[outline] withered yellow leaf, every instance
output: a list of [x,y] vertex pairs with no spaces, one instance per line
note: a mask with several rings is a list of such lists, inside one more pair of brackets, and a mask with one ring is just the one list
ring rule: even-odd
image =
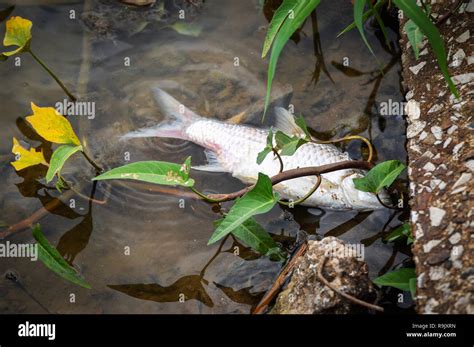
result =
[[81,144],[70,123],[66,118],[57,112],[55,108],[49,107],[38,107],[32,102],[31,104],[33,115],[27,116],[26,119],[40,136],[48,141],[61,144],[70,144],[78,146]]
[[6,23],[6,31],[3,43],[5,47],[6,46],[17,46],[18,48],[12,51],[2,53],[3,56],[7,57],[21,52],[28,48],[32,37],[31,32],[32,23],[31,21],[18,16],[12,16]]
[[45,159],[42,151],[36,151],[33,147],[28,150],[21,146],[16,138],[13,138],[13,143],[12,152],[16,157],[16,161],[10,162],[17,172],[18,171],[30,166],[33,166],[39,164],[48,165]]

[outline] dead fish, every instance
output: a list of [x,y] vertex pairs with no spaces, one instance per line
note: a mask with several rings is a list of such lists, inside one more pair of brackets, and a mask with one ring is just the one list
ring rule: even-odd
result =
[[[245,183],[255,183],[259,172],[263,173],[271,177],[279,173],[280,167],[278,159],[269,154],[259,166],[256,161],[257,155],[265,147],[269,129],[258,128],[247,125],[226,123],[218,120],[203,118],[187,108],[160,88],[152,88],[153,94],[165,117],[164,121],[154,126],[137,130],[123,135],[122,139],[145,137],[160,137],[184,139],[195,143],[204,147],[208,164],[200,166],[193,166],[193,169],[212,172],[227,172]],[[352,179],[364,177],[364,170],[348,169],[323,174],[321,185],[302,205],[327,208],[337,210],[372,210],[384,208],[377,198],[375,194],[359,191],[355,187]],[[305,143],[291,156],[282,156],[285,170],[311,166],[318,166],[350,160],[348,154],[341,151],[333,145],[327,144]],[[302,177],[285,181],[275,185],[274,189],[280,193],[282,198],[294,201],[306,195],[316,183],[316,177]],[[285,109],[278,107],[275,110],[275,129],[280,130],[287,134],[304,136],[303,131],[296,125],[293,115]],[[384,201],[388,201],[388,196],[385,191],[378,195]]]

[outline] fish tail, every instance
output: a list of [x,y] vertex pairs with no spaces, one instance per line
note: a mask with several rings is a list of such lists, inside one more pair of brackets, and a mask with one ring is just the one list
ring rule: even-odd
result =
[[201,117],[189,109],[163,90],[157,87],[153,87],[152,90],[154,97],[165,118],[162,122],[154,126],[140,129],[128,133],[122,136],[121,139],[135,138],[140,137],[160,137],[169,138],[188,139],[186,132],[186,129],[193,123],[201,118]]

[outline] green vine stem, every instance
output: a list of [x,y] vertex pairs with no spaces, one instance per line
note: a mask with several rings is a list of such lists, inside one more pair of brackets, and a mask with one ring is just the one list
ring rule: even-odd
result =
[[27,48],[26,51],[30,53],[33,58],[43,67],[58,84],[68,96],[71,101],[75,102],[77,99],[66,87],[62,82],[46,65],[41,59],[36,56],[31,49],[32,48]]

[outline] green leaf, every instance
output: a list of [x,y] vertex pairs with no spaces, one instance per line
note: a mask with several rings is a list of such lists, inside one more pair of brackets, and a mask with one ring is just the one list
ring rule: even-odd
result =
[[381,163],[377,165],[369,171],[365,177],[361,178],[357,178],[353,179],[354,184],[356,189],[367,192],[378,193],[383,187],[389,187],[393,183],[400,173],[404,170],[406,166],[402,163],[396,160],[390,160]]
[[409,283],[409,287],[411,295],[414,301],[416,297],[416,293],[417,283],[416,277],[412,278],[410,278]]
[[171,28],[180,34],[188,36],[197,37],[201,34],[202,28],[200,25],[192,23],[188,23],[183,21],[179,21],[170,26],[170,29]]
[[56,249],[49,242],[42,233],[39,224],[36,224],[33,229],[33,235],[37,242],[38,248],[38,258],[51,270],[68,281],[86,288],[90,289],[91,287],[76,271],[73,267],[70,266]]
[[[284,260],[285,258],[284,254],[270,235],[252,216],[232,231],[233,235],[248,246],[263,255],[266,255],[275,260]],[[215,222],[215,226],[218,227],[224,219],[221,219]]]
[[94,180],[127,179],[138,180],[157,184],[166,185],[192,187],[194,184],[194,179],[189,178],[190,162],[190,158],[189,156],[185,163],[181,165],[174,163],[158,161],[147,161],[131,163],[111,170],[92,179]]
[[288,16],[284,21],[274,39],[267,74],[267,90],[265,100],[263,116],[263,120],[266,114],[269,105],[272,83],[276,69],[276,64],[283,48],[289,39],[298,28],[299,28],[306,18],[319,4],[321,0],[307,0],[303,1],[298,1],[293,10],[294,12],[294,18],[290,19]]
[[408,223],[404,223],[395,229],[388,235],[384,238],[384,241],[389,242],[393,242],[402,238],[411,235],[410,226]]
[[307,142],[306,140],[301,138],[297,136],[293,136],[291,137],[280,131],[277,131],[275,137],[277,148],[281,150],[280,155],[285,156],[290,156],[294,154],[298,148]]
[[311,141],[311,135],[306,124],[303,116],[301,115],[295,119],[295,123],[300,127],[306,136],[305,139],[309,141],[310,139]]
[[423,34],[420,29],[412,20],[408,20],[405,24],[403,28],[410,42],[416,59],[420,58],[419,57],[419,51],[422,46],[422,42],[425,36]]
[[270,211],[279,199],[279,194],[273,191],[272,183],[269,177],[259,172],[258,180],[253,189],[248,192],[236,201],[224,219],[217,228],[209,240],[208,244],[214,243],[222,238],[234,230],[252,216]]
[[46,182],[49,183],[57,173],[59,174],[64,164],[69,157],[73,154],[83,149],[81,145],[77,146],[67,145],[62,145],[56,149],[53,153],[50,161],[50,165],[47,172],[46,177]]
[[387,273],[373,280],[374,283],[380,286],[388,286],[397,288],[404,291],[410,291],[410,279],[415,278],[416,281],[416,274],[414,268],[403,268],[398,270]]
[[[356,24],[357,23],[353,22],[350,24],[340,32],[337,36],[337,38],[342,35],[355,28],[356,28]],[[362,17],[362,21],[364,22],[373,15],[373,11],[371,10],[369,10],[365,12]],[[385,0],[378,0],[376,4],[374,5],[374,9],[377,10],[384,4]]]
[[290,13],[294,9],[297,4],[297,0],[284,0],[275,12],[269,25],[265,39],[262,51],[262,58],[265,58],[272,44],[275,37],[283,23]]
[[372,49],[365,35],[363,25],[363,13],[367,0],[355,0],[354,9],[354,21],[357,28],[362,38],[364,43],[368,49],[375,58],[375,54]]
[[267,136],[266,145],[264,149],[260,152],[258,153],[257,158],[257,162],[259,165],[263,162],[267,155],[273,151],[273,133],[271,129],[270,129],[268,134]]
[[447,83],[452,94],[459,98],[459,94],[449,74],[444,43],[438,30],[421,8],[416,5],[416,1],[410,0],[393,0],[396,6],[404,12],[420,29],[427,38],[433,51],[436,56],[440,69]]

